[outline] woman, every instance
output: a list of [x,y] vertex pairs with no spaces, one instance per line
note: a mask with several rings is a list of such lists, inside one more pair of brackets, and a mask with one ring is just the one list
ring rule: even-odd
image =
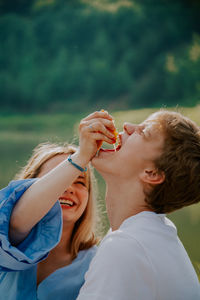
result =
[[77,150],[72,146],[64,147],[52,145],[42,145],[36,148],[33,156],[27,165],[18,176],[19,181],[12,182],[9,186],[1,191],[0,198],[1,205],[0,212],[0,238],[1,242],[0,255],[0,294],[6,299],[30,299],[61,299],[76,299],[80,288],[84,282],[84,275],[88,268],[90,262],[96,251],[95,245],[97,241],[94,236],[93,186],[91,180],[91,171],[86,168],[90,160],[95,154],[102,141],[113,144],[114,134],[110,132],[114,129],[112,117],[106,112],[96,112],[87,117],[80,125],[80,145]]

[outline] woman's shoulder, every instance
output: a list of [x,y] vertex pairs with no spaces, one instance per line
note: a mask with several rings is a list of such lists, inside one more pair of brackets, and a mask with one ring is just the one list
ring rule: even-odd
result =
[[96,245],[93,246],[87,249],[81,250],[79,251],[77,256],[75,260],[77,261],[81,261],[90,262],[95,255],[97,251],[97,249],[98,249]]
[[83,257],[90,256],[94,256],[96,254],[97,250],[98,249],[96,245],[93,246],[87,249],[81,250],[78,252],[78,256]]

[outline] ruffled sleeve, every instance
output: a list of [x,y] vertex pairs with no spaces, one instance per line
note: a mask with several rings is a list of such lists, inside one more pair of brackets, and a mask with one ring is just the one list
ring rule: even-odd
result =
[[39,223],[35,225],[26,239],[16,247],[11,245],[8,234],[9,232],[9,223],[12,210],[14,206],[23,194],[37,179],[27,179],[23,180],[13,181],[5,188],[0,191],[0,271],[16,271],[28,269],[31,266],[46,258],[50,250],[56,246],[60,239],[62,232],[62,217],[60,205],[58,201],[56,203],[51,209],[43,218]]

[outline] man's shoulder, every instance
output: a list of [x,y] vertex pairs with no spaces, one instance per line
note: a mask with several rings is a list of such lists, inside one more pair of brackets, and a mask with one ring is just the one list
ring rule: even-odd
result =
[[157,214],[153,212],[145,211],[140,213],[125,220],[120,227],[118,231],[121,234],[125,235],[125,236],[141,238],[144,236],[154,235],[156,234],[157,236],[171,233],[172,235],[176,235],[177,231],[175,225],[167,218],[166,218],[165,214]]
[[125,220],[119,228],[119,229],[114,231],[110,231],[102,241],[102,246],[110,248],[113,244],[113,247],[119,245],[120,248],[126,247],[127,245],[131,245],[135,248],[142,248],[146,249],[157,244],[162,244],[177,239],[177,233],[176,228],[171,221],[166,218],[165,215],[158,215],[154,213],[146,212],[133,216]]
[[136,236],[134,236],[134,233],[126,230],[119,229],[108,233],[104,238],[100,244],[97,253],[97,255],[101,253],[102,254],[103,252],[106,256],[111,258],[111,260],[116,258],[114,257],[120,255],[121,257],[124,253],[124,257],[128,257],[128,256],[133,254],[132,249],[139,252],[144,252],[143,246],[141,242],[140,244],[140,239]]

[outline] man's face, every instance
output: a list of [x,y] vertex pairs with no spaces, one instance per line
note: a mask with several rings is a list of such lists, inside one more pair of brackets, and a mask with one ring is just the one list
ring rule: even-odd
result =
[[162,153],[164,142],[164,137],[162,131],[162,127],[155,114],[154,114],[140,124],[125,123],[123,132],[120,134],[121,144],[121,148],[116,152],[106,152],[100,151],[99,156],[94,158],[92,162],[95,168],[103,175],[109,174],[118,175],[129,178],[135,175],[138,175],[146,168],[153,165],[153,161]]

